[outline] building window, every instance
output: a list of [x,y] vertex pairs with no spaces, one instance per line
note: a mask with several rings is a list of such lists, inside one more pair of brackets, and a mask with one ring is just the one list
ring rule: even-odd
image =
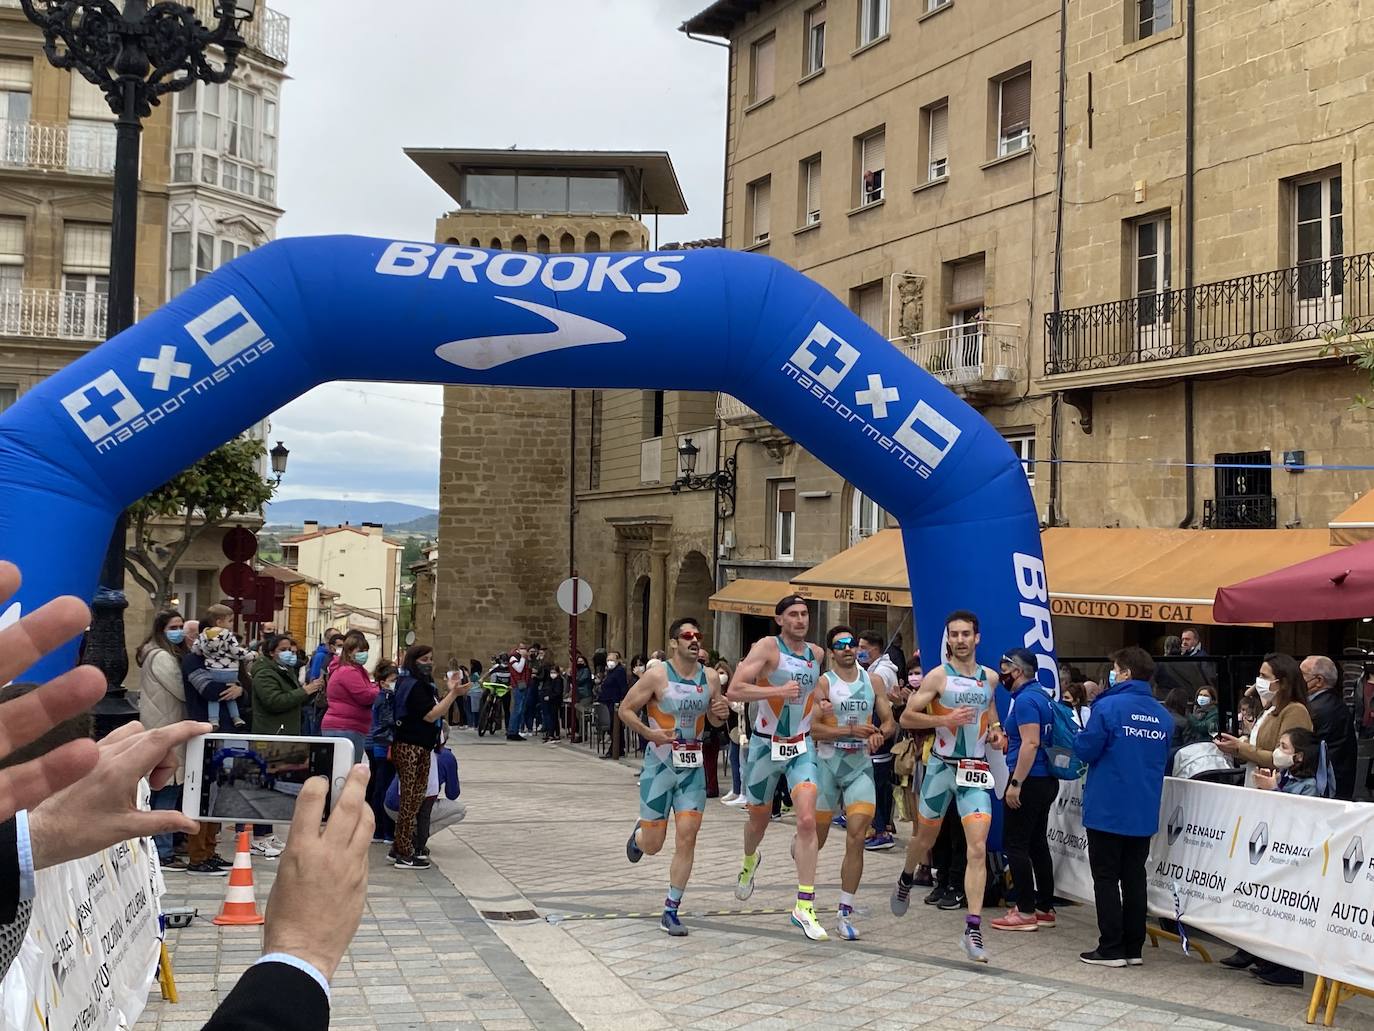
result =
[[925,0],[925,9],[927,13],[931,13],[949,5],[953,0]]
[[106,301],[109,277],[108,269],[111,243],[110,226],[102,224],[70,222],[64,226],[63,257],[63,292],[60,332],[61,337],[76,339],[98,339],[104,336]]
[[774,68],[775,36],[770,34],[750,45],[750,80],[749,103],[754,104],[770,98],[774,95]]
[[1165,214],[1139,220],[1134,226],[1134,277],[1137,312],[1137,346],[1141,357],[1159,358],[1171,354],[1171,334],[1172,324],[1170,307],[1171,265],[1171,227],[1169,215]]
[[1294,189],[1293,223],[1294,227],[1293,251],[1297,261],[1296,289],[1300,320],[1304,323],[1341,318],[1343,287],[1343,223],[1342,176],[1337,173],[1297,182]]
[[854,488],[851,512],[850,529],[850,545],[875,534],[884,527],[885,516],[883,509],[874,501],[858,490]]
[[661,390],[654,391],[643,391],[641,397],[641,439],[647,439],[659,438],[663,435],[665,419],[665,392]]
[[108,174],[113,171],[116,145],[115,117],[102,90],[78,75],[72,75],[68,130],[67,169],[72,172],[91,174]]
[[770,234],[770,209],[771,177],[764,177],[748,185],[747,195],[748,213],[750,229],[750,246],[768,242]]
[[1216,498],[1204,501],[1204,524],[1209,528],[1254,529],[1272,529],[1277,527],[1277,507],[1272,488],[1272,454],[1268,451],[1245,453],[1220,453],[1215,455],[1214,486]]
[[212,233],[179,231],[171,233],[169,264],[170,271],[169,286],[169,296],[174,297],[218,268],[253,249],[251,245],[227,238],[217,238]]
[[176,94],[173,121],[172,181],[182,183],[201,182],[273,204],[276,199],[276,165],[278,154],[278,106],[275,100],[237,86],[198,84]]
[[1173,24],[1172,9],[1173,0],[1128,0],[1128,9],[1133,11],[1133,27],[1135,40],[1142,40],[1161,32]]
[[600,488],[602,448],[602,427],[604,415],[604,390],[593,389],[590,393],[589,434],[589,455],[588,488],[593,490]]
[[1020,461],[1029,484],[1033,487],[1035,482],[1036,440],[1034,433],[1008,434],[1004,437]]
[[825,64],[826,3],[822,2],[806,10],[804,19],[805,31],[803,44],[804,50],[804,74],[813,74],[820,71]]
[[0,412],[2,412],[15,403],[18,395],[18,388],[17,384],[7,383],[0,383]]
[[928,107],[925,111],[927,155],[926,169],[928,182],[935,182],[946,178],[948,174],[948,122],[949,106],[947,101]]
[[781,560],[792,560],[795,552],[795,537],[796,495],[795,480],[775,481],[774,492],[775,530],[775,558]]
[[859,142],[859,207],[879,202],[884,196],[885,164],[885,131],[880,129],[861,138]]
[[974,326],[981,321],[985,305],[985,259],[979,256],[948,265],[949,296],[948,313],[954,326]]
[[4,129],[0,136],[1,160],[7,163],[23,165],[29,163],[29,122],[31,117],[33,62],[27,58],[0,57],[0,128]]
[[799,178],[800,188],[800,213],[799,224],[803,226],[815,225],[821,221],[821,178],[822,164],[820,155],[815,155],[801,162]]
[[889,0],[859,0],[859,45],[863,46],[876,41],[887,35],[889,30]]
[[997,156],[1003,156],[1013,154],[1029,148],[1030,142],[1031,74],[1028,70],[997,81],[998,107],[998,135]]
[[17,305],[19,292],[22,288],[25,262],[24,244],[25,220],[19,217],[2,217],[0,221],[0,294],[10,299],[5,302],[4,324],[8,327],[11,321],[9,307],[15,306],[15,318],[18,317]]
[[883,282],[881,280],[850,290],[850,309],[866,324],[876,332],[885,337],[885,312],[883,294]]

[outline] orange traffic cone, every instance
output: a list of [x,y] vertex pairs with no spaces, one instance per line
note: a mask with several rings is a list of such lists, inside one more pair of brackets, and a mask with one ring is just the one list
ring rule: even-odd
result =
[[211,921],[217,925],[259,925],[264,923],[264,918],[256,906],[251,865],[250,832],[244,829],[238,836],[235,859],[229,874],[225,897],[220,913]]

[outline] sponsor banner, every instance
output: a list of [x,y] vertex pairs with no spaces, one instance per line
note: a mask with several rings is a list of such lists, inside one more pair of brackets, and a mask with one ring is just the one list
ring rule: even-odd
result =
[[80,860],[38,872],[32,918],[21,950],[0,985],[0,1026],[6,1031],[88,1031],[132,1027],[144,1008],[156,974],[160,938],[159,917],[163,880],[153,839],[134,839]]
[[[1157,916],[1180,917],[1190,930],[1202,930],[1265,959],[1374,990],[1374,874],[1369,857],[1374,841],[1374,806],[1166,778],[1161,806],[1160,829],[1153,839],[1148,865],[1149,910]],[[1082,781],[1062,784],[1047,832],[1055,864],[1057,892],[1089,903],[1094,899],[1086,833],[1082,824]]]

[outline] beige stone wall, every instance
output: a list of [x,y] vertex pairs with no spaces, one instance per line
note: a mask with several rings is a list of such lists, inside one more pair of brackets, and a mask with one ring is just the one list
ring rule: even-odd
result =
[[435,240],[443,243],[485,248],[548,253],[646,250],[650,241],[647,226],[631,216],[582,217],[552,214],[548,215],[465,211],[453,213],[438,220]]

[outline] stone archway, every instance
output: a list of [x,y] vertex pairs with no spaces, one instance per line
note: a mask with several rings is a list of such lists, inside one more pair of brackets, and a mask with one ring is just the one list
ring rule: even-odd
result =
[[649,643],[649,631],[652,621],[651,610],[653,593],[650,577],[641,574],[636,580],[633,587],[628,612],[630,624],[626,642],[627,653],[625,657],[627,664],[636,655],[647,656],[650,650]]
[[703,635],[703,644],[708,650],[712,645],[712,624],[707,611],[707,605],[712,589],[712,574],[707,560],[701,552],[691,551],[684,556],[678,569],[669,620],[686,617],[698,619]]

